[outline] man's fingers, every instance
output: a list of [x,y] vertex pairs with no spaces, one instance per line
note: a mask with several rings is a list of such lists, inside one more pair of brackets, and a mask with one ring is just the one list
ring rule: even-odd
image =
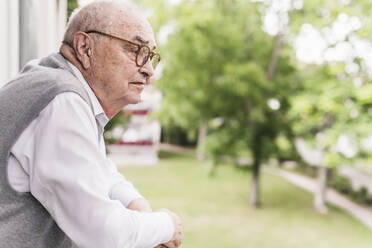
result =
[[165,244],[162,244],[156,247],[157,248],[177,248],[177,246],[176,246],[170,242],[169,242]]
[[167,213],[168,213],[172,220],[175,228],[174,233],[172,238],[169,242],[162,244],[165,248],[176,248],[180,246],[182,242],[183,234],[183,230],[182,223],[178,215],[166,209],[162,209],[159,211],[163,211]]
[[164,244],[162,244],[155,248],[175,248],[179,247],[181,243],[179,241],[175,240],[171,241],[170,241]]

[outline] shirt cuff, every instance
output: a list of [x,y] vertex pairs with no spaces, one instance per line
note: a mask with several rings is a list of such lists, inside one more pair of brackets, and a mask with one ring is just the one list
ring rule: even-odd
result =
[[166,243],[172,239],[175,231],[175,227],[174,226],[173,221],[169,215],[165,212],[158,211],[160,212],[151,212],[147,213],[143,212],[139,215],[140,230],[139,235],[140,233],[139,241],[140,239],[139,247],[149,247],[148,244],[153,244],[152,248],[153,247],[160,244]]

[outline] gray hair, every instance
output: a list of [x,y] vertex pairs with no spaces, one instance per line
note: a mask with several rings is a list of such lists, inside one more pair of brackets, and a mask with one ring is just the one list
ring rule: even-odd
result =
[[140,14],[144,11],[138,6],[129,1],[123,0],[98,0],[79,8],[75,9],[72,13],[70,17],[68,22],[66,31],[64,35],[64,42],[71,43],[76,32],[81,31],[96,30],[104,32],[109,31],[112,26],[117,22],[115,13],[119,13],[124,16],[135,15],[144,17],[144,15]]

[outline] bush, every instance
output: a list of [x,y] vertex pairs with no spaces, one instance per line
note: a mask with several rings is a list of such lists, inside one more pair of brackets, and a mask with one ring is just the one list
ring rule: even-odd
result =
[[332,177],[329,182],[329,186],[335,189],[339,192],[346,195],[353,200],[358,203],[367,205],[372,206],[372,195],[369,194],[367,188],[363,186],[358,190],[356,191],[353,189],[349,179],[345,177],[337,175],[332,175]]
[[329,182],[329,186],[335,189],[340,192],[340,193],[349,195],[353,194],[354,191],[351,184],[349,179],[345,177],[337,175],[336,175],[332,177]]
[[372,205],[372,195],[369,195],[368,190],[366,187],[362,187],[357,191],[355,193],[354,191],[352,195],[354,200],[359,203],[370,205]]

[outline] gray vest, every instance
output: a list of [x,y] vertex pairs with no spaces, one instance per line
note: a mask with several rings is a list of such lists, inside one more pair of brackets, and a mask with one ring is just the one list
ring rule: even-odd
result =
[[60,54],[52,54],[36,63],[31,63],[25,66],[21,73],[13,80],[0,89],[0,248],[57,248],[74,247],[71,241],[61,229],[57,225],[45,208],[29,193],[20,193],[13,190],[9,184],[7,176],[7,166],[10,150],[26,127],[31,123],[56,95],[65,92],[74,92],[79,95],[92,107],[86,92],[64,59]]

